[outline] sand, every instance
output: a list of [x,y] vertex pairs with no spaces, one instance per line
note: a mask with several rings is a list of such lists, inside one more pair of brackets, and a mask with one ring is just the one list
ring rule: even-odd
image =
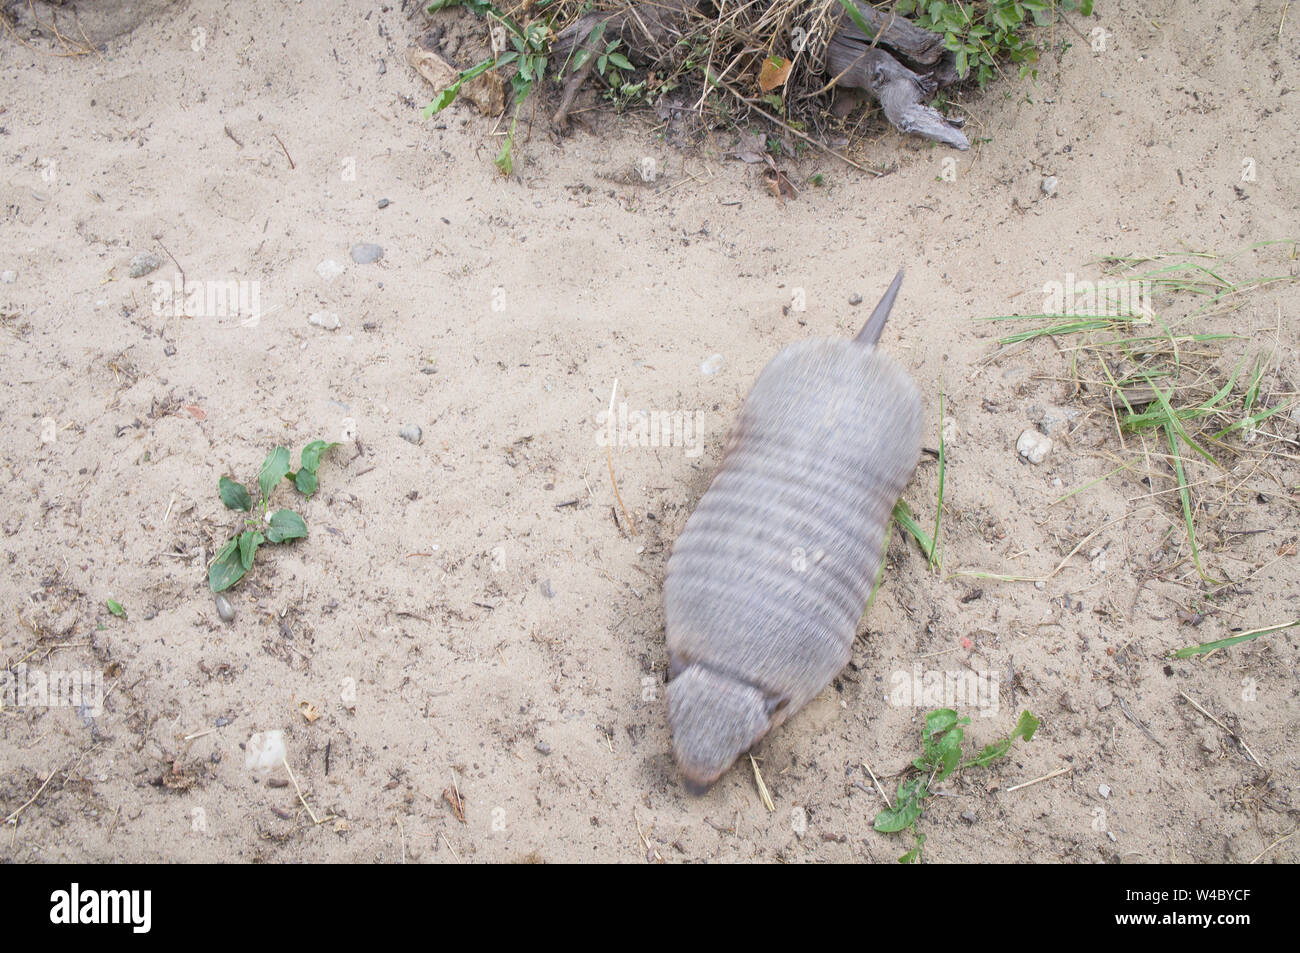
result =
[[[564,140],[521,131],[514,177],[496,172],[494,122],[459,104],[429,122],[419,116],[433,92],[405,60],[423,14],[361,3],[226,4],[199,0],[99,6],[82,18],[103,52],[73,57],[47,36],[0,39],[3,269],[0,428],[0,653],[13,673],[85,673],[104,693],[97,706],[5,704],[0,723],[0,857],[7,861],[894,861],[912,842],[871,828],[882,802],[865,764],[891,794],[915,755],[927,703],[890,699],[900,677],[953,671],[998,679],[987,717],[965,704],[972,748],[1006,736],[1023,709],[1043,720],[1037,735],[994,765],[946,780],[920,823],[928,862],[1295,862],[1300,767],[1296,629],[1196,660],[1168,661],[1171,649],[1299,617],[1297,424],[1284,412],[1233,479],[1195,464],[1208,501],[1199,525],[1209,569],[1239,584],[1215,591],[1195,574],[1167,466],[1143,464],[1052,505],[1122,460],[1113,421],[1067,382],[1067,355],[1046,340],[991,360],[1000,329],[974,318],[1039,310],[1045,283],[1096,275],[1100,255],[1236,250],[1297,234],[1300,182],[1294,158],[1300,17],[1282,3],[1099,3],[1104,50],[1073,34],[1067,53],[1045,55],[1037,82],[1009,80],[965,97],[974,149],[962,154],[903,137],[872,117],[849,150],[869,175],[810,149],[780,163],[803,194],[782,204],[764,187],[760,165],[731,160],[732,132],[681,149],[661,142],[651,110],[617,115],[586,93],[583,128]],[[896,532],[882,587],[842,676],[755,752],[776,810],[763,806],[747,759],[702,798],[686,794],[669,753],[661,588],[667,553],[715,468],[728,427],[762,365],[791,340],[853,333],[899,266],[908,274],[885,341],[926,395],[927,447],[938,447],[940,389],[949,421],[941,572]],[[320,492],[305,502],[286,482],[274,500],[303,514],[309,537],[264,551],[231,596],[234,623],[219,619],[204,567],[241,521],[216,496],[221,475],[252,485],[269,450],[339,440],[320,467]],[[1274,404],[1296,391],[1299,285],[1281,282],[1206,320],[1206,330],[1237,332],[1225,363],[1262,348],[1272,354]],[[699,426],[669,446],[603,445],[599,420],[617,380],[616,403]],[[260,778],[245,766],[251,737],[278,730],[316,824],[282,769]],[[1026,464],[1015,444],[1052,407],[1078,411],[1041,464]],[[927,454],[905,496],[924,522],[934,521],[938,466]],[[1298,274],[1288,247],[1238,258],[1238,274]],[[154,287],[181,273],[205,293],[190,317]],[[354,264],[349,249],[367,241],[383,246],[379,262]],[[1045,578],[1041,586],[960,575],[969,571]],[[150,253],[161,267],[133,279],[132,258]],[[633,173],[649,156],[659,175],[649,184]],[[309,322],[319,311],[338,315],[335,331]]]

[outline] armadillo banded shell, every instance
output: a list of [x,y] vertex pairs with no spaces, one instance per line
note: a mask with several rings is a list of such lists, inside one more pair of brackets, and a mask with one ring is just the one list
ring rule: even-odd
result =
[[[675,674],[695,665],[764,692],[774,727],[820,692],[850,658],[853,637],[881,563],[886,527],[893,507],[913,473],[920,454],[921,399],[909,374],[886,354],[869,344],[845,340],[812,340],[789,346],[772,360],[757,380],[729,437],[720,468],[673,548],[664,584],[667,639]],[[670,716],[676,737],[683,731],[671,707],[676,681],[670,684]]]

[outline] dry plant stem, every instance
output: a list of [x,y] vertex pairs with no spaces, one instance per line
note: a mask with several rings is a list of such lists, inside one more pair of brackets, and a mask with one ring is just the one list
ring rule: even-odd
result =
[[1265,768],[1242,737],[1209,712],[1184,692],[1180,691],[1180,695],[1187,701],[1199,712],[1219,727],[1230,737],[1241,745],[1254,763],[1261,768]]
[[1008,793],[1040,783],[1062,775],[1068,773],[1074,769],[1071,767],[1066,767],[1023,783],[1012,786],[1006,789],[1007,794]]
[[754,100],[748,98],[724,82],[720,79],[715,79],[714,84],[730,93],[769,121],[804,141],[860,171],[868,173],[878,177],[883,176],[883,172],[860,165],[842,154],[828,147],[787,124],[765,110]]

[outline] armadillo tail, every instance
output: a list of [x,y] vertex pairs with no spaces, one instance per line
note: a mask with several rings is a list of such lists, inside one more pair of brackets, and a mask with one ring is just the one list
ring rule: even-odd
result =
[[878,343],[900,287],[904,274],[904,269],[900,268],[897,274],[857,336],[854,341],[866,344],[874,344]]

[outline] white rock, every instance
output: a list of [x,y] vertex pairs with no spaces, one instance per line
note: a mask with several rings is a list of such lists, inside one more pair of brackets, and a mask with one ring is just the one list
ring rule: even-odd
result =
[[1042,179],[1041,186],[1041,190],[1046,196],[1050,197],[1055,195],[1058,189],[1058,179],[1054,176],[1047,176]]
[[1030,429],[1023,432],[1017,440],[1016,448],[1019,454],[1033,464],[1041,463],[1051,450],[1052,442],[1050,438],[1038,431]]
[[959,430],[957,421],[952,417],[945,417],[943,421],[942,430],[943,440],[946,445],[954,445],[957,441]]
[[309,317],[309,323],[323,328],[327,330],[337,330],[341,325],[341,321],[339,317],[336,313],[326,311],[314,312]]
[[1100,784],[1098,788],[1098,793],[1104,798],[1108,799],[1112,790],[1107,784]]
[[700,366],[701,373],[707,376],[715,374],[720,370],[724,359],[722,354],[718,353],[706,359]]
[[287,760],[287,751],[282,730],[255,733],[246,744],[246,767],[251,771],[264,776]]
[[12,270],[6,270],[0,273],[0,282],[8,284],[13,284],[16,280],[16,272]]
[[320,262],[316,268],[318,275],[329,284],[331,282],[344,273],[344,266],[331,259]]

